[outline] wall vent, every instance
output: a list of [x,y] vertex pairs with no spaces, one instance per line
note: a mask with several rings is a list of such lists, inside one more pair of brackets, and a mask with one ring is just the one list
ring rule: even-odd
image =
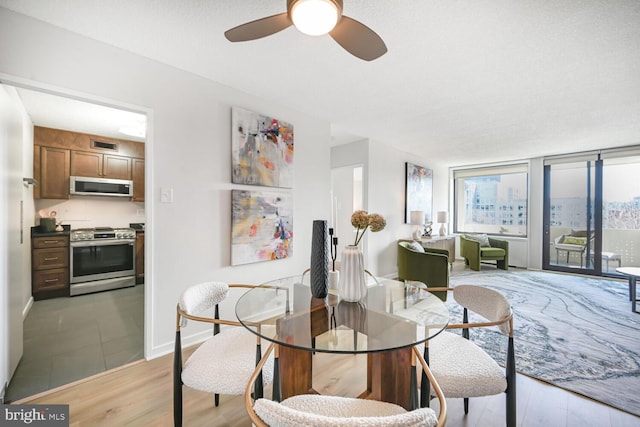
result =
[[118,145],[117,143],[101,141],[97,140],[91,140],[91,147],[93,148],[107,150],[118,152]]

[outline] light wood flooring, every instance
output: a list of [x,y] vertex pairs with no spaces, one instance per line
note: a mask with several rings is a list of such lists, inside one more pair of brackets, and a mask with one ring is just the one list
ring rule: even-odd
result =
[[[172,403],[172,354],[149,361],[141,361],[29,398],[13,403],[56,404],[70,404],[70,426],[173,426]],[[519,374],[517,378],[518,425],[524,427],[574,426],[589,427],[640,427],[640,418]],[[317,353],[314,357],[314,386],[319,393],[336,395],[355,396],[365,388],[366,370],[366,357],[362,355],[333,355]],[[242,396],[221,396],[220,406],[215,409],[211,395],[184,387],[184,426],[246,427],[251,425],[245,410]],[[480,427],[505,426],[505,395],[470,399],[470,413],[465,417],[461,399],[448,399],[449,414],[447,426],[476,426]],[[271,391],[268,387],[265,392],[266,397],[271,397]]]

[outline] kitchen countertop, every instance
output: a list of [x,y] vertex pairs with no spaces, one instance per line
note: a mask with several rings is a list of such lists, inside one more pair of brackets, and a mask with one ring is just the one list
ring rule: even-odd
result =
[[31,227],[31,237],[38,237],[57,236],[64,235],[69,236],[70,232],[70,225],[63,225],[63,231],[57,232],[56,231],[50,232],[45,232],[41,231],[41,227],[39,226],[35,226]]

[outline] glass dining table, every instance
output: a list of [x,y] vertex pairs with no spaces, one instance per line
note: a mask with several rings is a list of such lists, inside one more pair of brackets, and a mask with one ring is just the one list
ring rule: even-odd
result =
[[239,298],[236,305],[236,317],[248,329],[266,340],[276,343],[276,360],[280,375],[274,381],[274,399],[284,399],[293,395],[313,393],[313,356],[314,352],[345,354],[367,354],[367,389],[357,397],[375,399],[398,404],[408,410],[412,409],[415,389],[415,361],[412,346],[420,344],[440,333],[449,323],[449,312],[443,301],[431,293],[419,282],[403,282],[390,279],[369,277],[367,296],[361,302],[348,302],[341,299],[335,290],[330,290],[326,298],[321,299],[312,297],[309,281],[309,274],[272,280],[248,291]]

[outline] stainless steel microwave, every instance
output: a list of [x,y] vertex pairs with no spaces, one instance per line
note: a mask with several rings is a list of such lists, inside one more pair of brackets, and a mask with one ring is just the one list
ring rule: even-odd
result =
[[71,176],[70,179],[70,194],[75,195],[114,196],[127,197],[133,197],[133,182],[130,180],[125,180],[102,178]]

